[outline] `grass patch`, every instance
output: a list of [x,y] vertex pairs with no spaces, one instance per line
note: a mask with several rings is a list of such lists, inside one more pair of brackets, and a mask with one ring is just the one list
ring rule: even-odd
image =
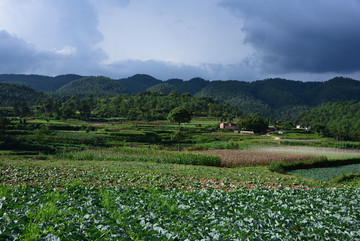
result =
[[338,160],[328,160],[326,157],[322,156],[323,157],[318,157],[313,159],[304,161],[288,162],[287,163],[283,162],[278,162],[272,163],[268,166],[270,170],[275,171],[276,173],[277,170],[290,171],[300,169],[322,168],[330,167],[334,167],[346,165],[356,164],[360,164],[360,159]]
[[344,174],[340,176],[338,176],[329,180],[330,184],[331,183],[343,184],[351,187],[360,188],[360,173],[353,173],[351,174]]
[[293,146],[270,146],[272,147],[266,146],[268,147],[262,146],[257,146],[252,148],[254,150],[261,151],[265,153],[271,152],[276,153],[292,154],[301,155],[306,155],[319,156],[317,157],[323,156],[327,158],[329,160],[339,160],[360,159],[360,151],[358,150],[346,149],[324,148],[315,147]]
[[111,149],[93,150],[88,150],[75,152],[63,153],[58,155],[58,158],[67,160],[82,161],[111,161],[134,162],[151,162],[160,163],[177,164],[194,165],[217,166],[221,166],[221,161],[220,157],[201,154],[197,154],[185,152],[182,153],[166,151],[155,150],[142,148],[135,148],[124,147],[120,148]]
[[296,140],[290,141],[292,140],[281,140],[281,138],[279,143],[282,145],[289,146],[302,146],[317,147],[332,148],[351,149],[360,149],[360,142],[343,142],[331,140],[320,140],[322,141],[316,140],[304,140],[300,141]]
[[[301,176],[322,181],[325,181],[330,179],[341,175],[345,175],[351,173],[356,173],[360,172],[360,159],[349,159],[333,160],[329,160],[323,156],[322,157],[318,157],[311,160],[296,162],[284,163],[286,162],[276,162],[272,163],[268,166],[269,170],[275,172]],[[340,183],[341,181],[337,182]]]

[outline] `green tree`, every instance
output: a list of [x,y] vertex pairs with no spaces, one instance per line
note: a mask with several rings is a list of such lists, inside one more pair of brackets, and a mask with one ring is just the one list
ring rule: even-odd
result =
[[174,122],[178,123],[178,129],[180,132],[180,124],[182,123],[186,123],[190,122],[192,118],[191,113],[184,108],[182,107],[178,107],[174,109],[169,113],[169,114],[167,118],[170,122]]
[[11,136],[7,135],[7,133],[6,131],[9,124],[10,126],[10,120],[8,118],[1,116],[0,117],[0,146],[1,146],[5,143],[9,142],[11,140]]
[[85,120],[89,120],[89,119],[91,116],[91,108],[90,103],[86,100],[81,100],[79,105],[80,119]]
[[255,132],[253,133],[261,133],[266,131],[268,127],[269,122],[270,121],[266,118],[261,117],[259,114],[254,114],[247,116],[239,121],[238,124],[243,130],[251,130]]
[[31,112],[29,107],[25,101],[17,101],[19,102],[15,102],[14,107],[13,105],[14,113],[17,116],[25,116],[29,114],[31,113],[29,112]]
[[190,112],[185,109],[186,108],[181,107],[177,107],[170,112],[167,118],[168,118],[169,121],[178,123],[178,130],[174,134],[172,137],[173,140],[177,140],[178,142],[178,151],[180,151],[180,142],[184,137],[183,132],[182,134],[181,129],[180,127],[181,123],[186,123],[190,122],[192,117]]
[[184,133],[181,131],[175,131],[173,135],[171,136],[171,140],[179,142],[178,143],[178,151],[182,150],[181,149],[180,145],[180,141],[184,139],[185,137]]
[[0,133],[2,134],[6,131],[7,127],[10,123],[9,119],[4,117],[0,116]]

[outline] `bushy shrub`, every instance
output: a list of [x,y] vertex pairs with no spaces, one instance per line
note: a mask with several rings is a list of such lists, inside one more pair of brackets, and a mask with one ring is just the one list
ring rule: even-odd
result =
[[185,149],[188,151],[204,150],[208,150],[209,148],[205,146],[197,144],[192,146],[191,146]]
[[225,149],[239,149],[240,146],[239,143],[233,142],[234,141],[230,141],[226,144]]
[[286,163],[280,162],[272,162],[268,167],[270,171],[279,173],[283,173],[285,172],[284,165]]

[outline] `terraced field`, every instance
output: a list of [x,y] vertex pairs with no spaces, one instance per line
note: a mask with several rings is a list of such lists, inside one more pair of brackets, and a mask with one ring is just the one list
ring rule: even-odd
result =
[[[360,189],[344,188],[340,185],[329,184],[271,172],[263,165],[281,157],[285,161],[299,160],[305,156],[271,153],[267,155],[260,151],[227,150],[222,152],[208,151],[207,154],[232,153],[234,157],[247,157],[246,162],[236,161],[243,167],[217,167],[211,165],[213,158],[198,154],[169,152],[135,148],[111,148],[113,149],[77,151],[51,156],[37,156],[20,159],[2,157],[0,163],[0,239],[5,240],[188,240],[353,240],[360,239]],[[211,166],[194,165],[199,161],[190,161],[198,157]],[[183,159],[185,164],[173,164]],[[165,161],[157,161],[160,157]],[[324,188],[334,186],[338,188]]]

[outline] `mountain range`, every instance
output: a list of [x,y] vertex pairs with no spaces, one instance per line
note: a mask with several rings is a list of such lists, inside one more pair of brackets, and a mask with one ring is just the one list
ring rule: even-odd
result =
[[[122,94],[131,94],[140,93],[146,91],[168,94],[173,91],[177,91],[181,93],[189,93],[196,96],[205,97],[209,97],[223,101],[238,107],[245,113],[252,113],[256,112],[269,117],[275,118],[285,113],[289,114],[292,110],[300,108],[309,108],[317,106],[323,103],[340,101],[353,100],[360,101],[360,81],[349,78],[338,77],[322,82],[304,82],[277,78],[267,79],[251,82],[238,81],[234,80],[224,81],[208,81],[201,78],[194,78],[187,81],[179,79],[171,79],[162,81],[151,76],[143,74],[139,74],[126,78],[116,80],[102,76],[83,76],[71,74],[53,77],[38,75],[6,74],[1,74],[0,79],[3,93],[7,93],[5,83],[14,83],[27,86],[37,91],[44,92],[53,97],[76,96],[82,98],[91,95],[97,97],[102,96]],[[14,92],[14,85],[11,85],[11,92]],[[4,97],[0,99],[4,102]],[[14,94],[11,96],[20,96]]]

